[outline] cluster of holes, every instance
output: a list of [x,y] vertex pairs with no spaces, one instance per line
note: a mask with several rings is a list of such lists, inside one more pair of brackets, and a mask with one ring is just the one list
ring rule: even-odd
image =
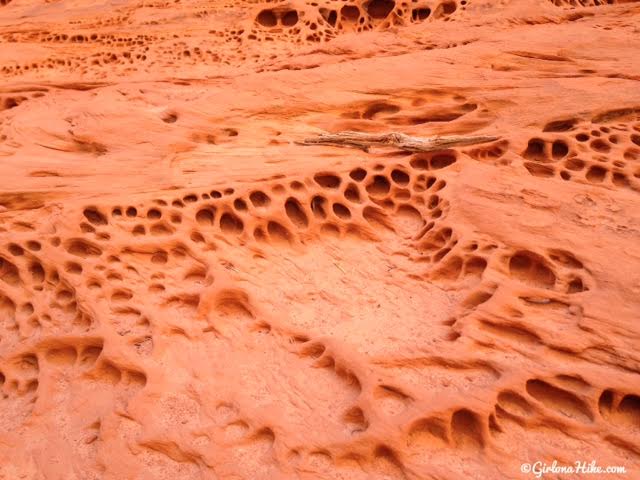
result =
[[581,293],[588,290],[588,286],[578,271],[583,270],[583,264],[571,252],[559,249],[553,249],[548,252],[548,257],[526,250],[517,251],[510,256],[508,262],[508,268],[510,277],[536,288],[551,290],[559,289],[569,294]]
[[[45,70],[73,70],[88,74],[98,69],[128,71],[143,63],[146,68],[153,66],[173,66],[178,62],[196,65],[205,62],[228,65],[251,62],[264,65],[265,60],[274,58],[278,53],[278,48],[267,45],[279,36],[295,43],[329,41],[341,32],[354,31],[363,31],[431,20],[452,20],[455,13],[466,8],[467,0],[419,0],[415,1],[379,0],[360,0],[352,3],[336,5],[335,1],[324,4],[311,3],[307,8],[298,9],[286,6],[259,9],[248,19],[235,26],[209,31],[209,38],[217,43],[222,42],[233,48],[221,49],[212,47],[206,48],[194,41],[180,39],[178,35],[157,35],[141,34],[129,36],[88,31],[65,32],[7,33],[2,38],[7,42],[63,42],[81,46],[88,43],[104,45],[105,49],[85,54],[84,49],[65,56],[52,55],[33,62],[3,65],[0,70],[5,75],[26,75],[33,72],[39,73]],[[246,48],[246,40],[260,40],[260,47],[248,52]],[[207,18],[213,11],[205,9],[191,13],[197,18]],[[99,20],[90,27],[114,23],[118,20]],[[142,21],[141,25],[160,25],[157,20]]]
[[[387,28],[392,26],[425,21],[429,19],[447,19],[459,9],[466,9],[467,0],[463,0],[458,3],[453,0],[447,0],[437,3],[423,0],[410,2],[391,0],[365,0],[340,6],[328,4],[321,6],[313,4],[318,10],[296,10],[286,6],[262,9],[255,15],[255,24],[260,28],[273,34],[281,32],[290,35],[303,35],[307,41],[329,40],[339,31],[364,31],[376,28]],[[260,32],[252,30],[248,38],[255,39],[261,37]],[[274,39],[268,35],[265,39]]]
[[621,0],[548,0],[552,3],[557,6],[566,7],[585,7],[598,6],[613,5],[619,3],[624,3],[625,0],[619,1]]
[[542,177],[555,177],[558,172],[561,179],[567,181],[571,180],[584,181],[594,184],[608,184],[617,187],[640,191],[640,126],[640,122],[630,123],[623,122],[602,124],[590,123],[583,124],[579,119],[571,118],[550,122],[544,127],[543,132],[564,133],[563,137],[551,138],[535,137],[530,139],[522,155],[525,160],[524,165],[531,175]]
[[488,440],[485,435],[484,422],[481,415],[467,408],[463,408],[454,411],[449,418],[430,417],[418,419],[411,424],[407,441],[408,449],[423,448],[427,445],[433,445],[434,441],[443,445],[451,445],[462,450],[480,451],[485,448]]
[[[214,230],[226,235],[253,237],[257,241],[283,242],[290,243],[300,238],[299,233],[309,230],[313,223],[324,233],[339,235],[351,233],[369,238],[375,237],[376,227],[381,224],[387,229],[411,237],[426,225],[426,219],[421,211],[433,219],[441,218],[448,205],[437,193],[447,184],[430,173],[453,165],[457,160],[457,152],[450,150],[412,155],[408,160],[409,165],[375,165],[370,169],[356,168],[344,175],[328,172],[319,172],[303,181],[293,180],[287,185],[280,183],[272,184],[269,189],[257,189],[239,194],[232,188],[185,194],[171,200],[156,199],[154,207],[116,206],[108,212],[95,206],[84,207],[81,229],[84,233],[104,234],[100,229],[114,222],[134,235],[169,235],[175,232],[188,208],[196,229],[192,231],[191,238],[195,243],[205,243]],[[70,255],[86,259],[101,256],[102,248],[95,242],[78,238],[65,240],[64,247]],[[75,262],[68,265],[70,271],[81,271]]]

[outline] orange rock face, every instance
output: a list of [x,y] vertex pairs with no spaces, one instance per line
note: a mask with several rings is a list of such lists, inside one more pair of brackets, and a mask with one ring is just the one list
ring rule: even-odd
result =
[[[0,479],[91,479],[534,479],[520,464],[575,465],[576,461],[626,467],[627,475],[553,474],[547,478],[638,478],[640,471],[640,17],[640,2],[605,0],[320,0],[316,2],[81,0],[1,0],[0,17]],[[441,135],[497,136],[494,142],[415,154],[393,148],[353,149],[327,145],[300,145],[306,138],[349,130],[372,133],[400,132],[421,139]]]

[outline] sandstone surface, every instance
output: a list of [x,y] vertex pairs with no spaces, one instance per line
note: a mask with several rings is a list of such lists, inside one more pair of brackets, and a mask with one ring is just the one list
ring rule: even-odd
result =
[[[625,466],[627,475],[552,475],[547,478],[640,478],[640,2],[607,0],[295,0],[280,2],[205,0],[0,0],[0,478],[8,480],[189,479],[521,479],[521,463],[595,461],[601,466]],[[328,145],[300,145],[307,138],[344,131],[403,134],[423,138],[452,135],[497,137],[496,141],[423,153],[376,147],[367,151]]]

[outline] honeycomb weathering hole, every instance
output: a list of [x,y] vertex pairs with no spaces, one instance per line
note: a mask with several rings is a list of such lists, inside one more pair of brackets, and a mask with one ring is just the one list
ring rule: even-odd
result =
[[106,225],[108,222],[106,216],[99,211],[98,209],[94,208],[86,208],[83,212],[84,216],[94,225]]
[[272,10],[263,10],[257,15],[256,20],[259,24],[265,27],[272,27],[276,26],[278,22],[277,18],[275,14]]
[[309,223],[307,215],[304,211],[302,206],[298,200],[294,198],[289,198],[285,204],[285,210],[287,215],[294,225],[299,228],[306,228]]
[[370,183],[366,187],[367,192],[373,196],[378,197],[385,196],[390,190],[390,182],[385,176],[381,175],[375,175]]
[[215,216],[216,212],[215,208],[204,208],[199,210],[196,214],[196,219],[197,223],[203,226],[213,226],[214,224]]
[[298,12],[294,10],[290,10],[283,14],[282,19],[282,23],[284,26],[291,27],[297,24],[298,22]]
[[528,159],[538,161],[544,161],[546,158],[546,143],[542,140],[538,138],[533,139],[529,140],[528,144],[523,156]]
[[452,14],[457,10],[457,6],[456,2],[452,1],[448,1],[441,4],[440,8],[442,8],[443,13],[447,15],[451,15]]
[[236,215],[230,212],[225,212],[220,218],[220,227],[223,233],[230,234],[241,234],[244,228],[244,224],[240,218]]
[[446,153],[435,154],[431,159],[430,163],[432,169],[438,169],[445,168],[451,165],[456,162],[456,157],[455,153],[451,152],[444,152]]
[[341,178],[339,176],[332,174],[328,174],[320,173],[313,176],[316,183],[322,187],[330,189],[336,189],[340,186],[341,182]]
[[389,0],[371,0],[365,4],[365,8],[367,12],[372,18],[379,19],[384,19],[392,12],[395,7],[395,1]]
[[530,252],[521,251],[512,256],[509,262],[509,269],[512,276],[517,279],[541,288],[549,288],[554,286],[556,282],[556,276],[546,262],[540,255]]
[[414,8],[412,11],[412,19],[415,21],[422,21],[428,19],[431,14],[431,9],[427,7],[425,8]]
[[357,21],[360,16],[360,11],[357,6],[349,5],[344,5],[340,11],[343,18],[348,21],[353,22]]
[[593,413],[587,404],[576,395],[566,390],[557,387],[539,379],[527,380],[526,389],[528,394],[545,405],[548,408],[568,417],[587,423],[593,422]]
[[278,243],[283,243],[287,244],[291,243],[293,239],[290,231],[279,223],[275,221],[270,221],[267,226],[267,230],[269,235],[272,240]]
[[259,191],[255,191],[250,194],[249,198],[254,207],[258,208],[261,207],[266,207],[271,203],[270,197],[263,192]]
[[483,431],[478,415],[471,411],[466,409],[462,409],[455,412],[452,416],[451,424],[452,436],[456,445],[462,448],[479,449],[483,448],[484,444]]
[[392,180],[396,183],[403,186],[408,184],[410,179],[409,175],[405,172],[403,170],[395,169],[394,169],[391,174]]

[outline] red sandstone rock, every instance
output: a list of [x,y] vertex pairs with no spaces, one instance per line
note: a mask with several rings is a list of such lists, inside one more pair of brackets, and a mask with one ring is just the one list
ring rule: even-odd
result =
[[[534,478],[519,471],[522,462],[590,462],[627,467],[627,476],[575,475],[569,478],[636,478],[640,473],[640,133],[639,2],[593,0],[339,1],[260,3],[180,0],[176,2],[0,0],[0,32],[0,477],[4,479],[489,479]],[[430,153],[299,145],[307,137],[346,130],[428,137],[443,135],[497,135],[496,142]]]

